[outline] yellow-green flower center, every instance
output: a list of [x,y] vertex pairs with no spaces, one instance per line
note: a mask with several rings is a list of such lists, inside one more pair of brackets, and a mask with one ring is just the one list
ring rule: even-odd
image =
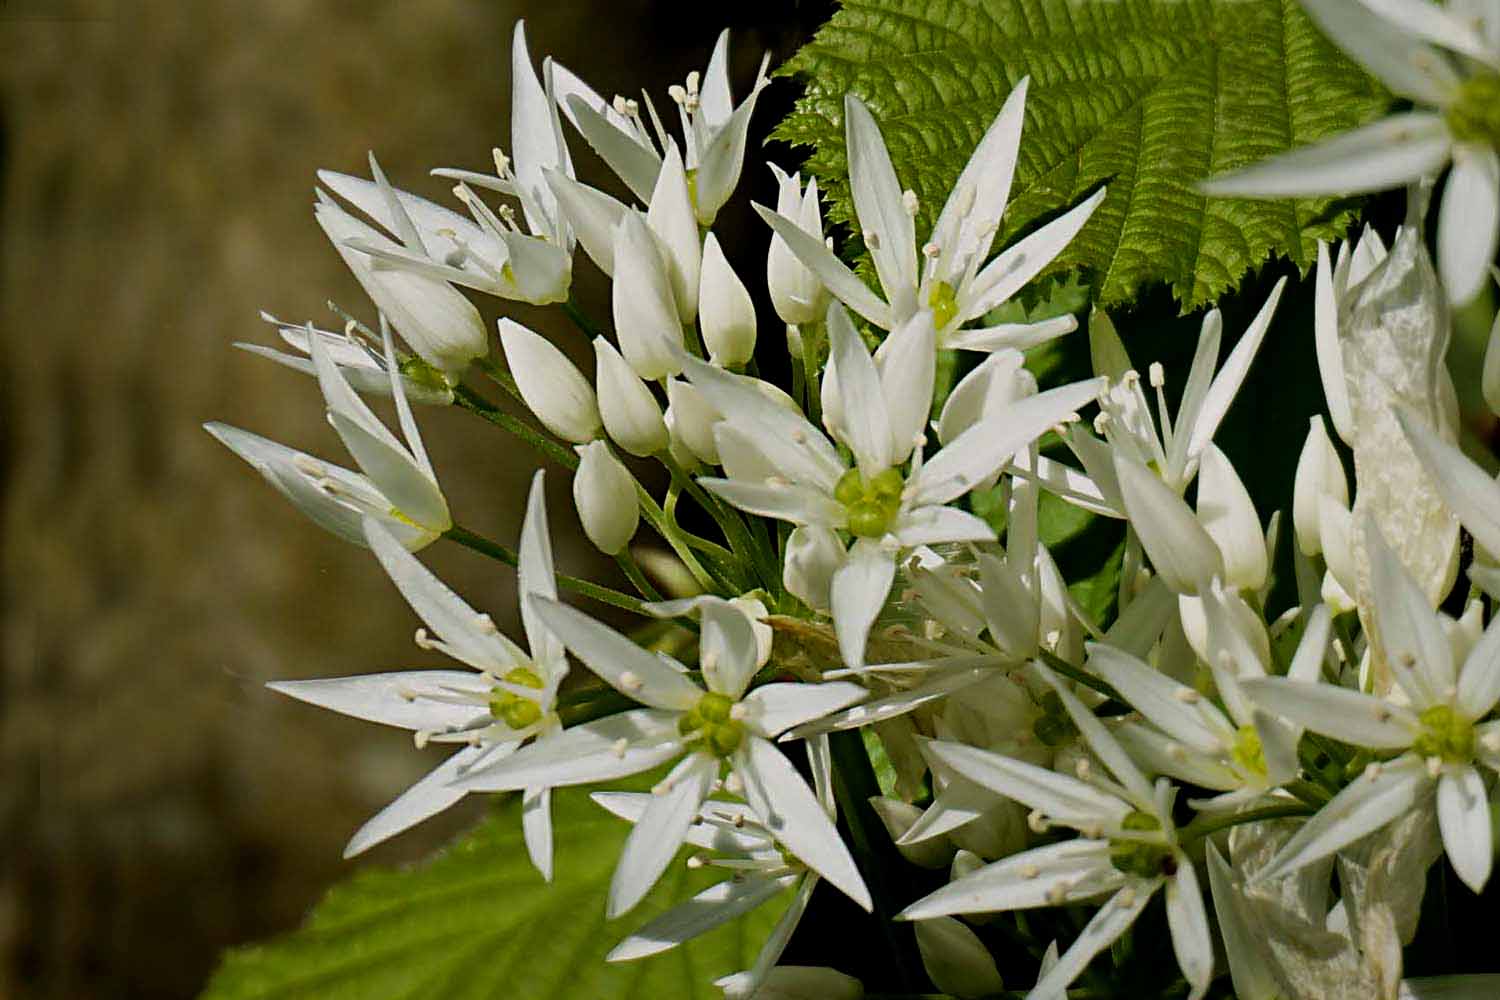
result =
[[1500,74],[1483,73],[1470,79],[1461,85],[1445,112],[1446,122],[1455,139],[1461,142],[1481,143],[1500,150]]
[[696,705],[679,719],[678,730],[682,736],[701,740],[705,749],[719,757],[728,757],[740,746],[744,738],[744,726],[731,715],[735,701],[725,695],[708,691],[699,700]]
[[888,469],[868,480],[856,469],[851,469],[840,478],[834,490],[834,499],[845,507],[849,531],[857,537],[876,538],[883,536],[893,528],[899,514],[904,481],[899,470]]
[[1436,705],[1425,710],[1418,716],[1422,729],[1411,747],[1416,753],[1425,758],[1437,757],[1448,763],[1469,763],[1473,758],[1475,740],[1472,723],[1460,716],[1449,705]]
[[1035,737],[1045,745],[1052,747],[1059,746],[1073,738],[1077,731],[1058,694],[1054,691],[1049,690],[1041,696],[1038,702],[1042,714],[1033,724],[1032,730]]
[[[1146,878],[1174,875],[1177,867],[1176,859],[1171,850],[1163,844],[1131,840],[1113,840],[1110,847],[1111,865],[1121,872]],[[1160,821],[1149,813],[1135,811],[1128,814],[1121,823],[1121,829],[1132,831],[1156,831],[1161,829]]]
[[415,383],[433,391],[448,392],[452,388],[446,377],[441,371],[418,356],[412,356],[399,364],[398,368],[401,375]]
[[955,288],[946,281],[938,281],[931,288],[928,295],[928,306],[932,310],[935,329],[942,330],[957,316],[958,306]]
[[1260,738],[1254,726],[1246,725],[1238,728],[1234,745],[1230,753],[1231,759],[1243,769],[1263,777],[1268,773]]
[[[491,716],[503,722],[512,729],[523,729],[538,722],[543,714],[538,702],[524,696],[502,689],[495,689],[490,697],[489,708]],[[515,686],[541,690],[546,686],[541,677],[529,668],[517,667],[503,675],[502,681]]]

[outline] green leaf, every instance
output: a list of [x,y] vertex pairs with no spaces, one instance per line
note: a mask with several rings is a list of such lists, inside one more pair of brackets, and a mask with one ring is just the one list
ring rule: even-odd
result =
[[330,891],[303,928],[279,940],[229,952],[201,1000],[552,1000],[664,997],[707,1000],[721,997],[712,980],[749,966],[785,904],[774,903],[675,950],[637,962],[607,965],[602,958],[617,942],[651,918],[717,880],[711,869],[689,871],[680,856],[640,908],[618,921],[605,924],[605,900],[612,870],[630,826],[591,802],[583,790],[563,789],[554,792],[556,879],[548,887],[530,865],[522,839],[518,797],[510,797],[491,818],[428,863],[409,869],[367,869]]
[[1215,300],[1273,255],[1287,257],[1304,272],[1316,258],[1316,240],[1340,237],[1354,217],[1353,204],[1325,199],[1260,202],[1201,197],[1194,182],[1364,123],[1390,105],[1389,95],[1321,36],[1292,0],[980,0],[934,3],[924,0],[845,0],[841,10],[779,72],[799,76],[807,90],[775,137],[812,148],[807,168],[831,196],[833,220],[852,219],[842,131],[842,96],[851,91],[866,100],[883,131],[899,176],[920,198],[919,234],[927,231],[973,148],[1015,83],[1031,76],[1019,165],[1000,240],[1005,245],[1105,183],[1108,197],[1053,270],[1083,269],[1104,307],[1132,301],[1145,285],[1168,282],[1185,312]]

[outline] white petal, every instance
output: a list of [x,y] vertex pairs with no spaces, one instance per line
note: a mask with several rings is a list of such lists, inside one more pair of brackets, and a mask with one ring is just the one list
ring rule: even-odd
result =
[[1371,516],[1367,516],[1363,532],[1370,569],[1370,587],[1378,615],[1380,645],[1396,680],[1418,706],[1423,707],[1446,699],[1444,695],[1455,683],[1456,675],[1452,648],[1424,593],[1386,542],[1380,529]]
[[450,695],[449,689],[487,691],[488,685],[473,671],[437,670],[418,670],[358,675],[349,677],[269,682],[269,689],[299,700],[363,720],[414,730],[442,729],[461,726],[487,714],[482,704],[457,704],[433,700],[422,695]]
[[907,907],[896,919],[920,920],[953,914],[987,913],[1054,905],[1055,894],[1061,890],[1063,903],[1086,899],[1119,887],[1126,877],[1111,866],[1109,841],[1074,838],[1028,851],[994,862],[946,885]]
[[1169,776],[1184,782],[1219,791],[1231,791],[1241,788],[1244,780],[1234,770],[1221,763],[1222,748],[1211,755],[1191,749],[1147,724],[1127,722],[1114,728],[1114,736],[1148,774]]
[[788,535],[783,548],[783,584],[788,592],[814,610],[827,613],[831,605],[831,584],[833,576],[845,563],[847,556],[844,544],[830,528],[822,525],[799,525]]
[[1206,590],[1211,580],[1223,576],[1223,562],[1218,548],[1185,502],[1156,475],[1134,460],[1118,452],[1114,459],[1114,468],[1127,514],[1153,566],[1164,581],[1179,594],[1193,596]]
[[567,155],[561,148],[561,140],[552,104],[537,77],[527,47],[523,22],[518,21],[514,27],[511,52],[511,149],[517,186],[523,193],[522,206],[530,232],[549,235],[556,228],[556,206],[542,173],[544,168],[559,168]]
[[1257,884],[1289,874],[1330,855],[1383,826],[1417,806],[1428,789],[1429,782],[1423,761],[1409,755],[1380,766],[1374,777],[1368,772],[1347,786],[1325,805],[1288,840],[1276,857],[1253,877],[1252,884]]
[[[811,717],[790,735],[800,738],[822,733],[858,728],[902,715],[922,705],[946,696],[976,683],[993,674],[993,667],[976,667],[950,671],[907,690],[894,693],[832,714],[822,713]],[[846,704],[859,699],[850,698]],[[752,694],[752,698],[765,687]]]
[[551,882],[553,871],[553,845],[550,800],[552,791],[546,787],[532,787],[524,790],[522,802],[522,818],[523,836],[531,861],[546,882]]
[[731,196],[741,175],[750,120],[765,79],[766,63],[764,59],[752,91],[717,132],[707,148],[702,151],[697,170],[697,220],[705,228],[712,224],[718,212]]
[[532,660],[546,667],[563,662],[564,654],[562,643],[536,618],[529,595],[534,594],[556,600],[557,594],[546,508],[543,471],[538,469],[533,478],[521,531],[518,553],[518,588],[522,619]]
[[[639,142],[613,123],[602,110],[598,110],[582,95],[575,93],[564,96],[560,89],[564,110],[588,143],[643,204],[649,201],[661,166],[661,159],[653,150]],[[562,80],[561,67],[554,64],[554,75],[557,82]]]
[[1259,922],[1248,910],[1248,906],[1229,866],[1213,843],[1206,844],[1208,875],[1221,937],[1224,942],[1230,972],[1236,995],[1247,1000],[1271,1000],[1281,994],[1281,988],[1263,960],[1259,943],[1265,932]]
[[577,609],[547,598],[535,597],[534,603],[536,615],[579,659],[602,679],[629,697],[656,708],[686,711],[696,705],[704,692],[683,674],[673,669],[652,653]]
[[1305,683],[1278,677],[1242,680],[1241,686],[1247,696],[1267,710],[1314,731],[1347,742],[1372,749],[1404,749],[1410,746],[1418,727],[1416,717],[1410,710],[1370,695],[1322,683]]
[[1349,56],[1383,81],[1393,92],[1429,105],[1442,106],[1460,81],[1448,60],[1395,25],[1379,17],[1371,17],[1368,8],[1355,0],[1303,0],[1303,8],[1315,23]]
[[[1024,356],[1017,351],[1002,350],[992,354],[967,374],[952,388],[944,404],[936,426],[939,443],[946,444],[982,418],[995,405],[1006,405],[1027,393],[1012,390],[1023,377]],[[1032,377],[1030,387],[1034,393],[1035,383]]]
[[825,285],[830,293],[874,325],[883,328],[892,326],[891,308],[884,302],[818,238],[803,230],[797,222],[757,204],[754,208],[786,245],[793,255]]
[[521,650],[494,629],[491,624],[444,584],[401,545],[390,532],[368,517],[364,524],[368,543],[382,566],[416,613],[450,648],[452,652],[477,669],[506,668],[529,660]]
[[953,918],[939,917],[916,922],[915,935],[924,968],[933,984],[944,993],[960,997],[983,997],[1000,993],[1003,989],[1003,982],[987,946],[963,923]]
[[[707,850],[746,855],[773,850],[770,836],[761,829],[752,811],[743,803],[709,799],[700,806],[700,819],[691,826],[684,838],[684,842]],[[649,793],[608,792],[590,792],[590,799],[614,815],[633,823],[638,822],[648,806],[656,797]]]
[[1388,23],[1405,31],[1416,37],[1488,64],[1493,68],[1500,68],[1500,54],[1487,44],[1481,25],[1467,23],[1457,12],[1427,0],[1361,0],[1364,6]]
[[1287,673],[1289,679],[1310,684],[1320,678],[1331,632],[1332,614],[1327,604],[1317,604],[1312,610]]
[[1176,855],[1177,869],[1166,885],[1166,909],[1173,946],[1181,972],[1192,987],[1191,998],[1201,997],[1212,979],[1214,966],[1213,945],[1208,919],[1193,863],[1179,851]]
[[1398,406],[1395,413],[1411,446],[1429,473],[1433,484],[1462,523],[1474,536],[1479,546],[1492,553],[1500,554],[1500,485],[1456,446],[1441,439],[1421,420]]
[[1281,197],[1350,196],[1401,186],[1440,170],[1449,158],[1451,138],[1440,115],[1420,110],[1388,116],[1384,119],[1200,183],[1199,189],[1212,197]]
[[612,277],[614,273],[614,234],[624,214],[630,210],[627,206],[602,191],[579,182],[558,171],[547,169],[543,174],[564,217],[569,221],[585,251],[606,276]]
[[918,279],[913,217],[906,210],[901,188],[879,129],[867,107],[854,94],[846,94],[844,104],[846,144],[851,192],[858,220],[895,319],[902,320],[914,311]]
[[659,403],[646,385],[613,346],[601,335],[593,340],[596,363],[595,370],[599,412],[604,428],[611,439],[624,450],[638,457],[648,457],[666,449],[671,442]]
[[700,604],[702,626],[699,644],[701,666],[705,682],[709,689],[738,701],[742,697],[759,665],[759,644],[750,619],[744,611],[727,601],[706,597]]
[[605,960],[613,962],[634,960],[663,952],[752,911],[792,886],[800,878],[795,873],[774,878],[752,875],[742,879],[730,878],[709,887],[683,903],[649,922],[614,948]]
[[939,248],[939,256],[932,272],[940,277],[966,265],[969,258],[987,256],[1010,193],[1024,121],[1024,111],[1029,79],[1024,78],[1015,85],[968,160],[933,227],[930,240]]
[[827,377],[836,387],[842,401],[843,417],[835,431],[841,431],[844,443],[852,450],[863,474],[869,480],[896,463],[892,443],[892,427],[885,394],[872,357],[842,306],[835,303],[829,307],[827,322],[831,354]]
[[703,477],[698,482],[708,490],[740,509],[751,513],[775,518],[796,524],[834,527],[843,526],[846,511],[826,493],[808,487],[786,484],[777,485],[753,483],[730,479]]
[[848,561],[834,573],[830,588],[830,603],[841,654],[846,667],[863,667],[865,646],[869,631],[885,602],[895,576],[895,558],[876,541],[861,539],[850,549]]
[[859,685],[846,682],[827,682],[818,684],[796,683],[774,683],[760,686],[746,696],[742,702],[751,711],[746,721],[761,735],[770,739],[795,726],[801,726],[826,717],[868,697],[870,691]]
[[451,787],[450,782],[467,766],[487,752],[487,747],[467,747],[453,754],[364,824],[354,835],[345,848],[343,858],[351,858],[431,817],[458,802],[467,792]]
[[1147,656],[1173,618],[1178,604],[1176,596],[1164,582],[1157,577],[1147,584],[1146,588],[1132,598],[1129,604],[1105,633],[1103,644],[1139,658]]
[[1088,747],[1122,785],[1139,801],[1150,801],[1153,796],[1153,786],[1118,742],[1098,718],[1073,694],[1068,685],[1039,663],[1033,666],[1040,675],[1056,692]]
[[1329,263],[1326,244],[1320,241],[1315,290],[1315,346],[1320,378],[1334,428],[1339,437],[1347,443],[1351,440],[1354,430],[1338,330],[1338,308],[1332,269]]
[[1096,398],[1106,385],[1105,379],[1091,379],[1053,389],[1025,398],[992,413],[966,430],[926,462],[911,484],[913,505],[944,504],[964,494],[1000,468],[1034,440]]
[[[1286,284],[1286,279],[1282,277],[1277,283],[1263,305],[1240,338],[1215,377],[1190,425],[1191,429],[1186,457],[1191,459],[1201,454],[1211,441],[1245,379],[1268,329]],[[1177,433],[1183,433],[1187,427],[1182,427]]]
[[625,213],[614,236],[614,282],[612,288],[612,312],[619,348],[629,364],[643,380],[653,381],[680,372],[683,335],[670,275],[658,247],[658,241],[637,213]]
[[744,366],[753,357],[756,340],[756,320],[753,301],[749,292],[724,254],[718,238],[711,231],[704,239],[699,296],[700,328],[712,363],[724,367]]
[[529,745],[497,763],[470,771],[454,782],[455,786],[471,791],[506,791],[583,784],[614,779],[647,770],[683,754],[677,727],[678,713],[651,709],[638,709],[574,727]]
[[393,510],[420,527],[440,535],[453,525],[444,496],[433,478],[423,470],[404,448],[392,448],[341,413],[330,411],[328,419],[363,471],[386,499]]
[[1148,881],[1135,880],[1117,893],[1098,911],[1055,965],[1042,976],[1028,996],[1028,1000],[1039,1000],[1060,993],[1077,978],[1099,952],[1110,945],[1126,931],[1149,902],[1161,880]]
[[1250,495],[1228,458],[1210,441],[1202,453],[1197,499],[1198,520],[1220,548],[1225,568],[1225,582],[1229,587],[1248,590],[1259,590],[1266,580],[1268,562],[1265,539]]
[[919,441],[924,440],[923,431],[932,407],[937,353],[936,338],[931,311],[922,310],[891,333],[880,346],[880,380],[890,427],[892,460],[896,465],[906,461]]
[[1222,315],[1217,308],[1206,313],[1200,325],[1200,330],[1176,419],[1174,432],[1168,445],[1168,473],[1174,484],[1186,482],[1190,466],[1189,445],[1192,439],[1191,429],[1195,427],[1213,384],[1222,338]]
[[752,734],[735,754],[732,764],[744,783],[745,797],[768,830],[798,858],[867,911],[873,910],[871,898],[848,850],[821,804],[789,761],[770,742]]
[[701,242],[682,159],[674,142],[668,146],[650,201],[646,220],[665,252],[679,318],[684,324],[692,322],[698,311],[698,294],[701,269]]
[[960,322],[966,322],[983,314],[1008,300],[1060,254],[1083,227],[1104,199],[1107,189],[1102,187],[1087,199],[1001,253],[977,275],[959,307]]
[[1228,720],[1209,700],[1130,655],[1106,645],[1095,643],[1088,646],[1088,666],[1119,691],[1129,705],[1154,725],[1187,746],[1205,753],[1222,752],[1224,738],[1233,729]]
[[1458,306],[1472,301],[1484,287],[1500,241],[1500,157],[1491,149],[1466,144],[1455,147],[1453,168],[1448,177],[1440,209],[1437,244],[1437,255],[1439,271],[1451,301]]
[[1466,718],[1473,720],[1482,719],[1500,700],[1500,619],[1495,619],[1490,625],[1468,655],[1459,674],[1455,707]]
[[943,349],[989,352],[1012,350],[1022,351],[1039,346],[1077,329],[1077,317],[1066,315],[1028,323],[1005,323],[987,327],[955,330],[943,335],[940,344]]
[[791,901],[762,946],[751,969],[714,982],[725,991],[725,1000],[763,1000],[762,988],[771,993],[769,1000],[785,997],[780,988],[784,984],[792,999],[809,996],[827,1000],[861,1000],[864,990],[858,980],[828,968],[777,965],[805,911],[818,881],[817,875],[810,874],[799,883]]
[[1456,768],[1449,767],[1438,781],[1436,799],[1438,818],[1446,853],[1460,879],[1475,893],[1482,892],[1491,872],[1493,857],[1491,822],[1488,799],[1483,779],[1472,765]]
[[1070,776],[982,749],[945,741],[929,741],[922,744],[924,754],[978,784],[1041,812],[1050,819],[1075,826],[1116,825],[1132,808],[1129,804]]
[[653,801],[649,803],[625,843],[610,886],[607,915],[611,919],[631,910],[656,883],[681,846],[685,834],[718,773],[718,759],[702,752],[690,754],[674,768],[653,792]]
[[903,547],[908,548],[954,542],[971,542],[994,541],[996,537],[994,530],[981,518],[955,507],[929,506],[917,507],[901,514],[893,532]]

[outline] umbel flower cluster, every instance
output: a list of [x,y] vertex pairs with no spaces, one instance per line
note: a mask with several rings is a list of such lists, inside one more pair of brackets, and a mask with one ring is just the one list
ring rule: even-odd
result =
[[[1496,246],[1500,7],[1456,0],[1307,0],[1320,25],[1419,109],[1207,184],[1212,191],[1267,196],[1411,186],[1412,216],[1387,244],[1373,231],[1317,261],[1317,349],[1330,419],[1309,426],[1287,515],[1259,510],[1215,436],[1276,317],[1280,283],[1247,328],[1226,335],[1217,310],[1205,316],[1186,383],[1168,388],[1160,363],[1138,369],[1104,317],[1090,323],[1093,378],[1041,388],[1025,352],[1077,329],[1073,316],[1015,323],[995,316],[1077,235],[1107,192],[1101,188],[1025,238],[994,251],[1024,131],[1027,80],[1014,87],[925,235],[870,109],[850,95],[843,106],[853,206],[878,289],[832,252],[816,183],[775,169],[776,204],[755,206],[768,227],[764,277],[785,337],[762,339],[748,288],[715,237],[714,220],[739,183],[766,64],[737,103],[728,82],[728,35],[666,103],[604,96],[550,58],[535,66],[519,24],[512,45],[512,139],[488,172],[442,169],[466,215],[393,188],[372,156],[369,179],[322,172],[315,216],[375,307],[333,331],[268,318],[290,350],[247,349],[314,376],[355,472],[223,424],[208,428],[319,525],[371,551],[424,624],[416,643],[456,660],[452,668],[272,683],[280,693],[453,747],[455,752],[353,835],[351,856],[478,792],[520,792],[525,845],[543,878],[553,876],[551,790],[657,772],[650,793],[596,791],[598,805],[632,824],[608,894],[609,916],[630,912],[687,844],[693,866],[721,868],[725,879],[621,940],[611,961],[654,955],[774,900],[790,904],[753,967],[719,982],[728,997],[859,997],[862,984],[834,969],[776,964],[819,881],[871,910],[870,870],[841,835],[830,739],[858,729],[893,765],[895,783],[874,805],[902,858],[949,877],[926,897],[893,900],[937,989],[964,998],[1030,988],[1029,996],[1057,998],[1149,908],[1161,906],[1189,998],[1227,974],[1238,997],[1396,997],[1428,867],[1444,855],[1463,885],[1479,892],[1492,873],[1491,805],[1500,761],[1500,626],[1486,623],[1500,594],[1500,485],[1458,449],[1455,392],[1445,369],[1450,307],[1479,293]],[[551,466],[536,473],[514,550],[458,526],[417,427],[427,406],[459,406],[519,437]],[[1043,492],[1124,526],[1123,567],[1110,621],[1096,621],[1073,597],[1038,528]],[[428,571],[414,553],[445,538],[514,565],[524,634],[511,638]],[[543,476],[568,476],[583,529],[639,591],[631,595],[555,571]],[[1030,968],[1000,968],[974,928],[1002,912],[1061,907],[1086,914]],[[508,318],[498,324],[499,353],[463,289],[566,310],[595,352],[591,376],[548,339]],[[569,293],[579,251],[613,281],[609,329],[581,314]],[[1272,618],[1266,609],[1279,542],[1293,554],[1296,602]],[[573,156],[589,148],[630,191],[625,201],[576,179]],[[1451,162],[1439,223],[1439,279],[1421,224],[1434,175]],[[939,351],[960,351],[962,378],[936,401]],[[643,616],[671,621],[672,654],[642,638]],[[1500,405],[1497,323],[1484,389]],[[512,395],[536,421],[513,418],[482,387]],[[671,484],[657,496],[636,475],[659,462]],[[399,436],[363,397],[391,398]],[[756,375],[773,356],[788,385]]]

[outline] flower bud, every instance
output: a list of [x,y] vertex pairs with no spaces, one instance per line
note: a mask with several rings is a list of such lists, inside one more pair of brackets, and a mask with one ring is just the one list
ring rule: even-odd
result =
[[682,349],[683,335],[670,278],[654,237],[642,219],[634,213],[626,213],[614,235],[614,275],[612,311],[620,349],[625,359],[642,379],[653,381],[682,371],[677,352]]
[[1497,315],[1491,329],[1484,359],[1482,375],[1482,390],[1483,396],[1491,412],[1500,415],[1500,314]]
[[1036,377],[1024,368],[1024,357],[1018,350],[1002,349],[991,354],[956,385],[945,402],[936,427],[939,442],[945,445],[984,417],[1037,392]]
[[612,440],[626,451],[639,457],[652,455],[667,447],[669,439],[659,404],[647,386],[630,368],[615,348],[601,336],[594,339],[599,408],[604,427]]
[[576,444],[588,442],[597,436],[601,428],[601,419],[594,391],[570,360],[551,342],[523,326],[508,319],[499,322],[499,333],[508,366],[524,401],[540,422],[557,437]]
[[714,435],[714,427],[722,418],[696,386],[682,379],[668,379],[667,384],[668,406],[666,424],[674,444],[679,443],[698,461],[710,465],[720,465],[720,457]]
[[1256,591],[1265,583],[1268,562],[1264,536],[1251,498],[1230,462],[1218,447],[1210,443],[1201,455],[1197,502],[1198,519],[1219,548],[1224,564],[1224,582],[1231,587]]
[[810,966],[778,966],[769,970],[758,983],[749,972],[743,972],[718,980],[715,984],[724,990],[724,1000],[861,1000],[865,992],[859,980],[831,968]]
[[352,239],[398,251],[399,245],[372,227],[360,221],[327,200],[316,207],[314,215],[363,289],[411,348],[429,364],[451,375],[460,375],[472,361],[489,353],[487,332],[479,312],[467,298],[446,282],[395,267],[376,267],[368,254],[346,245]]
[[847,556],[843,545],[831,530],[815,525],[803,525],[794,529],[788,537],[785,549],[783,581],[786,590],[813,610],[826,611],[831,607],[830,588],[833,575],[845,563]]
[[709,232],[704,243],[698,302],[701,329],[712,363],[727,368],[741,367],[752,358],[756,340],[756,318],[753,302],[748,292],[729,264],[715,235]]
[[1126,511],[1157,574],[1178,594],[1195,595],[1214,577],[1224,578],[1223,559],[1213,539],[1204,529],[1185,502],[1153,473],[1137,462],[1117,454],[1113,463]]
[[1003,982],[988,949],[971,929],[954,917],[938,917],[914,922],[917,942],[925,970],[935,986],[944,993],[963,998],[992,996],[1003,991]]
[[604,441],[595,440],[575,448],[581,460],[573,481],[573,493],[580,520],[586,534],[596,547],[607,554],[614,555],[623,550],[635,533],[640,518],[634,482],[630,474]]
[[700,250],[699,233],[682,159],[675,144],[669,142],[648,208],[645,221],[663,249],[679,319],[682,324],[691,323],[697,313],[700,275]]
[[936,869],[947,867],[952,859],[956,850],[947,838],[939,836],[909,844],[900,844],[899,839],[922,817],[923,809],[899,799],[873,795],[869,800],[872,809],[881,820],[892,840],[905,860],[918,867]]
[[1325,429],[1321,416],[1313,416],[1310,421],[1310,428],[1299,458],[1294,482],[1293,519],[1298,547],[1305,555],[1312,556],[1322,551],[1319,529],[1319,499],[1325,495],[1334,499],[1342,507],[1347,507],[1349,500],[1347,481],[1342,463]]
[[[799,261],[779,235],[772,235],[767,262],[767,278],[769,293],[778,316],[790,326],[820,321],[827,306],[828,292],[818,278]],[[800,228],[822,241],[823,235],[816,180],[810,180],[805,193],[800,192],[799,175],[788,176],[772,165],[778,181],[777,213],[797,221]]]
[[[1329,574],[1346,596],[1357,593],[1357,560],[1354,548],[1353,522],[1350,510],[1332,496],[1325,494],[1318,498],[1319,519],[1318,528],[1320,542]],[[1347,610],[1353,604],[1345,604],[1342,609]]]

